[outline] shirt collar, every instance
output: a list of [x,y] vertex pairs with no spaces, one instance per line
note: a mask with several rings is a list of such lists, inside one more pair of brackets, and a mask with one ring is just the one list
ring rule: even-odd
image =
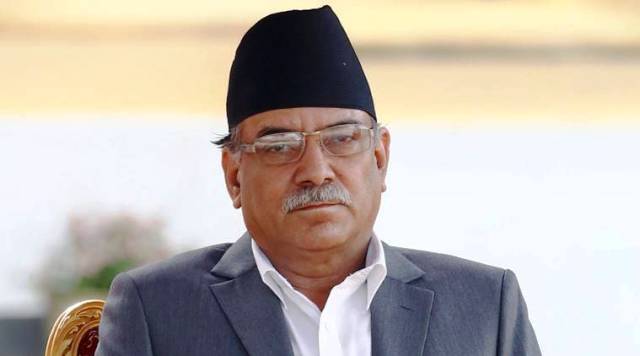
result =
[[374,234],[372,234],[369,245],[365,264],[367,268],[372,268],[367,277],[367,309],[368,309],[377,291],[387,275],[387,269],[385,256],[383,246],[381,240]]
[[[387,269],[385,256],[383,246],[381,240],[373,233],[368,246],[365,264],[365,268],[354,273],[362,273],[366,274],[367,301],[367,309],[368,309],[377,291],[385,278],[387,274]],[[268,258],[257,244],[252,237],[251,242],[252,252],[259,272],[262,280],[276,295],[286,308],[286,302],[284,297],[280,288],[288,288],[293,289],[290,283],[277,271]]]
[[279,272],[274,267],[268,258],[257,244],[252,237],[251,244],[252,252],[263,283],[267,285],[276,295],[286,308],[286,304],[279,285],[283,281],[288,283],[285,278],[281,276]]

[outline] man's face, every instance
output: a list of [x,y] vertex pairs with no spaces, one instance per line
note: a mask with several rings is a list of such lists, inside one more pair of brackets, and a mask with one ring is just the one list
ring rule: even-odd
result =
[[[317,136],[307,136],[304,152],[298,161],[276,165],[264,163],[254,152],[233,153],[226,149],[223,152],[223,165],[228,190],[236,208],[241,208],[247,229],[262,249],[270,256],[296,254],[343,248],[361,248],[371,235],[373,226],[380,204],[381,193],[385,190],[385,177],[389,151],[389,132],[382,127],[378,140],[374,139],[369,150],[346,156],[332,156],[323,150]],[[254,115],[239,124],[238,140],[243,143],[253,143],[255,139],[269,133],[288,131],[313,132],[344,123],[359,123],[367,127],[372,127],[371,117],[361,110],[334,108],[292,108],[269,111]],[[284,199],[295,195],[305,188],[312,188],[332,184],[346,189],[351,198],[350,204],[331,201],[298,208],[288,212],[283,207]]]

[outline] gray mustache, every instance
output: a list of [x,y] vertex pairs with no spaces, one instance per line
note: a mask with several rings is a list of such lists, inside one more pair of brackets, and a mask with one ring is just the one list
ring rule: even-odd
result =
[[351,204],[351,198],[350,194],[343,186],[336,183],[330,183],[319,186],[302,188],[283,200],[282,211],[286,214],[296,209],[304,207],[310,204],[319,203],[338,202],[347,206]]

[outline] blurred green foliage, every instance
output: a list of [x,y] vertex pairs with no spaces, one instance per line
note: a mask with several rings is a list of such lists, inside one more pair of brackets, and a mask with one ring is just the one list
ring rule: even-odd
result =
[[78,282],[76,288],[79,290],[108,290],[112,281],[117,274],[128,270],[136,266],[134,261],[126,259],[115,261],[105,266],[95,274],[81,277]]
[[74,215],[69,218],[65,236],[60,245],[53,249],[48,259],[42,267],[39,279],[39,287],[47,298],[50,306],[49,318],[51,322],[68,306],[81,300],[90,299],[102,299],[106,297],[112,281],[118,273],[168,257],[171,252],[167,246],[163,220],[156,217],[142,217],[127,213],[107,214],[84,214]]

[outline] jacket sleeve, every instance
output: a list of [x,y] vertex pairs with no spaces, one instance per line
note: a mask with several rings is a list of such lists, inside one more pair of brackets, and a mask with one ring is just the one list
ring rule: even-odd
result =
[[498,346],[497,354],[500,356],[535,356],[542,355],[533,328],[529,320],[527,308],[515,275],[511,270],[505,270],[502,282],[500,319]]
[[99,342],[95,356],[114,356],[135,355],[140,356],[153,355],[145,316],[144,307],[134,280],[126,273],[121,273],[113,280],[103,313],[99,327]]

